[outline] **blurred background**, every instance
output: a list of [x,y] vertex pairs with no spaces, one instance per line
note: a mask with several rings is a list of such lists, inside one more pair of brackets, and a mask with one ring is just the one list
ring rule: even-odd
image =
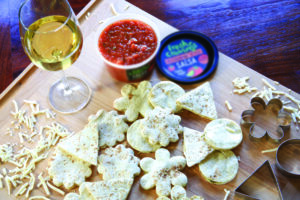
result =
[[[127,0],[131,3],[160,19],[181,30],[191,30],[198,31],[207,35],[214,41],[221,52],[240,62],[258,72],[288,87],[298,93],[300,93],[300,4],[299,0],[257,0],[253,1],[239,0],[186,0],[182,1],[176,0]],[[18,19],[18,9],[23,0],[0,0],[0,93],[19,75],[30,62],[29,58],[25,55],[20,41]],[[69,0],[73,10],[77,13],[90,1],[88,0]]]

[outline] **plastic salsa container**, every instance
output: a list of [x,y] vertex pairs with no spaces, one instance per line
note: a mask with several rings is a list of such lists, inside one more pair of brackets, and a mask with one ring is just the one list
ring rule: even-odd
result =
[[154,66],[154,58],[160,46],[160,40],[158,28],[153,22],[144,16],[133,14],[121,14],[106,20],[100,27],[97,32],[97,51],[104,62],[111,76],[120,81],[128,82],[141,80],[151,72]]
[[206,36],[198,32],[192,31],[179,31],[169,35],[162,40],[160,48],[156,58],[156,62],[159,69],[162,73],[170,79],[176,82],[188,84],[198,82],[203,80],[209,77],[216,70],[218,63],[218,51],[216,46],[212,40]]

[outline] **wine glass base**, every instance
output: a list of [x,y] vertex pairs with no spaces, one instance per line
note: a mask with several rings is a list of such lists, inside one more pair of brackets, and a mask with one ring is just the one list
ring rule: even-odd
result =
[[78,111],[84,108],[88,103],[91,97],[91,90],[85,82],[80,79],[73,77],[66,77],[66,81],[62,80],[57,81],[54,85],[51,86],[49,93],[49,101],[52,107],[59,112],[68,114],[69,113],[73,113]]

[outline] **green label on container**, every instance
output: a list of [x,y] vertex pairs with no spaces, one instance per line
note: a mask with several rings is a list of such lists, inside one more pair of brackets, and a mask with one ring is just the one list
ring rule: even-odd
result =
[[128,70],[126,71],[128,80],[131,81],[137,80],[143,78],[148,72],[149,71],[151,70],[151,64],[148,64],[144,65],[144,66],[137,69]]

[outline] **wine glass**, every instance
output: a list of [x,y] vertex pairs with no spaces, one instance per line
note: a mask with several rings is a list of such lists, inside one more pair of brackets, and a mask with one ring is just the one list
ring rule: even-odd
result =
[[56,71],[61,70],[63,74],[63,78],[52,85],[49,92],[49,101],[53,108],[62,113],[71,113],[79,111],[86,106],[90,99],[91,95],[91,90],[86,83],[80,79],[73,77],[66,77],[63,70],[67,69],[69,67],[76,61],[80,54],[82,47],[83,40],[79,25],[75,15],[67,0],[26,0],[21,6],[19,10],[19,24],[21,41],[25,52],[34,64],[39,68],[50,71]]

